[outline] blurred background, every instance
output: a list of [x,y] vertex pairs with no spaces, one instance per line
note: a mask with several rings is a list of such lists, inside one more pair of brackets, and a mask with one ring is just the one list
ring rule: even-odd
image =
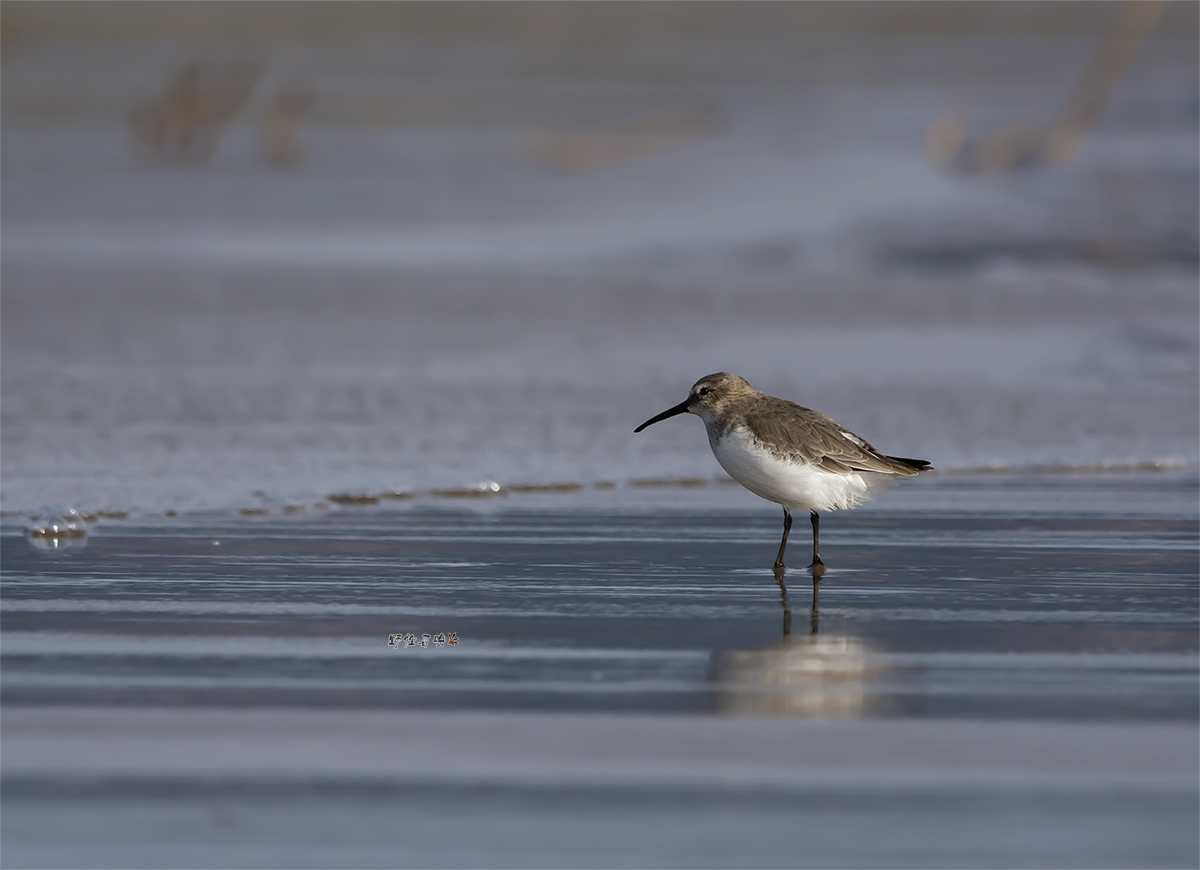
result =
[[1,16],[2,508],[22,512],[47,503],[123,511],[289,505],[332,495],[480,485],[586,484],[715,474],[699,424],[632,436],[635,424],[681,399],[699,376],[728,369],[764,390],[821,410],[891,453],[929,458],[941,469],[1196,467],[1197,457],[1200,86],[1196,3],[897,3],[38,3],[9,0]]

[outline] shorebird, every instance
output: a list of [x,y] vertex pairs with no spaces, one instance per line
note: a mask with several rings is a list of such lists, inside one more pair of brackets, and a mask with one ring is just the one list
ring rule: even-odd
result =
[[699,379],[683,402],[647,420],[633,431],[640,432],[651,424],[685,413],[697,414],[705,423],[709,442],[717,461],[734,480],[756,495],[781,505],[784,513],[783,536],[774,566],[777,577],[785,570],[783,559],[792,523],[792,510],[809,512],[813,533],[812,569],[816,575],[825,569],[819,554],[819,512],[858,507],[877,488],[901,477],[910,477],[933,468],[928,461],[886,456],[827,416],[794,403],[764,394],[736,375],[721,372]]

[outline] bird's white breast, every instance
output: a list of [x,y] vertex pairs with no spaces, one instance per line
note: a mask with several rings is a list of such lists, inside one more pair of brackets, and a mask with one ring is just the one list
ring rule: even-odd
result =
[[887,476],[868,472],[839,474],[823,470],[813,464],[779,458],[761,446],[745,428],[731,428],[718,438],[709,428],[710,444],[717,461],[734,480],[758,496],[796,511],[827,511],[857,507],[884,481]]

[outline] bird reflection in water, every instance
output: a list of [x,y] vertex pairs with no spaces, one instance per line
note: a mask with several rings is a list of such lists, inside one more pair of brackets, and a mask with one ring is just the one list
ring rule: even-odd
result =
[[813,571],[809,633],[792,634],[792,612],[787,589],[780,574],[775,575],[779,584],[783,617],[782,641],[760,649],[720,651],[713,654],[710,672],[716,691],[716,711],[723,714],[825,718],[855,718],[871,712],[864,683],[878,675],[879,666],[867,662],[868,649],[859,638],[846,634],[820,635],[819,630],[819,591],[822,571]]
[[[825,565],[816,561],[810,568],[812,580],[812,600],[810,614],[810,629],[811,635],[817,635],[819,627],[819,583],[826,570]],[[788,598],[788,592],[784,582],[785,570],[782,566],[777,566],[774,570],[774,575],[780,589],[783,614],[783,634],[785,641],[791,636],[792,613]]]

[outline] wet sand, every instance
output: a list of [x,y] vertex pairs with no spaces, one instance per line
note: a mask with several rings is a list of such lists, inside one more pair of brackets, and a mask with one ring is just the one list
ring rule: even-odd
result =
[[[294,516],[215,514],[98,523],[82,546],[47,552],[9,531],[3,538],[4,862],[10,866],[1185,866],[1197,863],[1198,681],[1196,476],[1192,473],[932,477],[888,493],[860,511],[825,517],[818,609],[805,571],[792,570],[785,600],[768,569],[780,531],[774,509],[734,487],[638,487],[454,501],[425,499]],[[790,562],[803,565],[807,541],[794,538]]]

